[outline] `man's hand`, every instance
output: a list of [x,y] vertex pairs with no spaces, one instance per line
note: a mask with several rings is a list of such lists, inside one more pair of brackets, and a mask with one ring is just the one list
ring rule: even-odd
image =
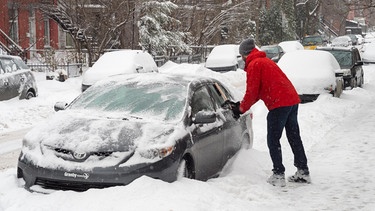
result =
[[240,102],[231,102],[231,109],[233,113],[233,117],[236,119],[237,119],[241,116],[239,115],[243,113],[241,112],[239,106],[240,108]]
[[238,119],[242,113],[239,108],[240,104],[240,102],[235,102],[228,100],[227,101],[226,100],[222,106],[223,107],[227,108],[232,110],[233,114],[233,117],[236,119]]

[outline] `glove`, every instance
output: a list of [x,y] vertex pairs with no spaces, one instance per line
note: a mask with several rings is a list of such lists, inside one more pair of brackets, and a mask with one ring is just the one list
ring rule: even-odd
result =
[[231,109],[233,113],[233,117],[236,119],[238,119],[242,113],[239,109],[240,103],[241,102],[235,102],[228,100],[227,100],[223,103],[222,107],[227,109]]
[[242,113],[242,111],[241,113],[239,106],[240,108],[240,102],[231,102],[230,105],[231,105],[231,109],[233,113],[233,117],[237,120],[240,116]]

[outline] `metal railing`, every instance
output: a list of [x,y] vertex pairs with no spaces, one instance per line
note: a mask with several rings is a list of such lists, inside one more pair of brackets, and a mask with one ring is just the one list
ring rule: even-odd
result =
[[67,73],[68,78],[71,77],[76,77],[81,76],[82,72],[82,64],[80,63],[72,63],[57,65],[53,66],[48,64],[34,63],[27,63],[27,64],[31,70],[39,72],[47,72],[45,73],[53,72],[58,69],[64,69]]

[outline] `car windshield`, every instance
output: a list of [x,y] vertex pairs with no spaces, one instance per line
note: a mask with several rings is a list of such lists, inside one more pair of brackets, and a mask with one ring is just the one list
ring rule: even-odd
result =
[[261,50],[265,52],[268,58],[271,58],[275,56],[279,53],[279,51],[277,47],[261,47]]
[[302,41],[302,43],[304,46],[319,45],[323,44],[323,40],[322,37],[318,36],[313,36],[315,37],[304,37]]
[[328,51],[333,54],[334,58],[335,57],[339,64],[341,68],[350,68],[353,64],[352,59],[352,55],[350,51],[341,51],[331,50],[333,51]]
[[181,119],[184,109],[187,96],[187,84],[169,83],[142,83],[138,82],[124,83],[114,82],[97,85],[90,88],[81,95],[71,104],[70,109],[83,109],[106,112],[116,112],[117,118],[122,118],[126,119],[132,117],[142,119],[164,121],[173,121]]

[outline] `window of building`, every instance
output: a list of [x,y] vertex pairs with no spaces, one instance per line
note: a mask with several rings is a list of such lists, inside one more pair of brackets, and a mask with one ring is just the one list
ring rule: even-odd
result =
[[10,29],[9,33],[10,37],[14,42],[18,43],[18,13],[16,9],[12,8],[10,9],[9,10],[9,31]]
[[50,30],[49,19],[45,19],[44,22],[44,43],[45,47],[50,47]]
[[73,48],[75,46],[74,43],[73,39],[70,33],[65,33],[66,41],[65,39],[66,47],[69,48]]

